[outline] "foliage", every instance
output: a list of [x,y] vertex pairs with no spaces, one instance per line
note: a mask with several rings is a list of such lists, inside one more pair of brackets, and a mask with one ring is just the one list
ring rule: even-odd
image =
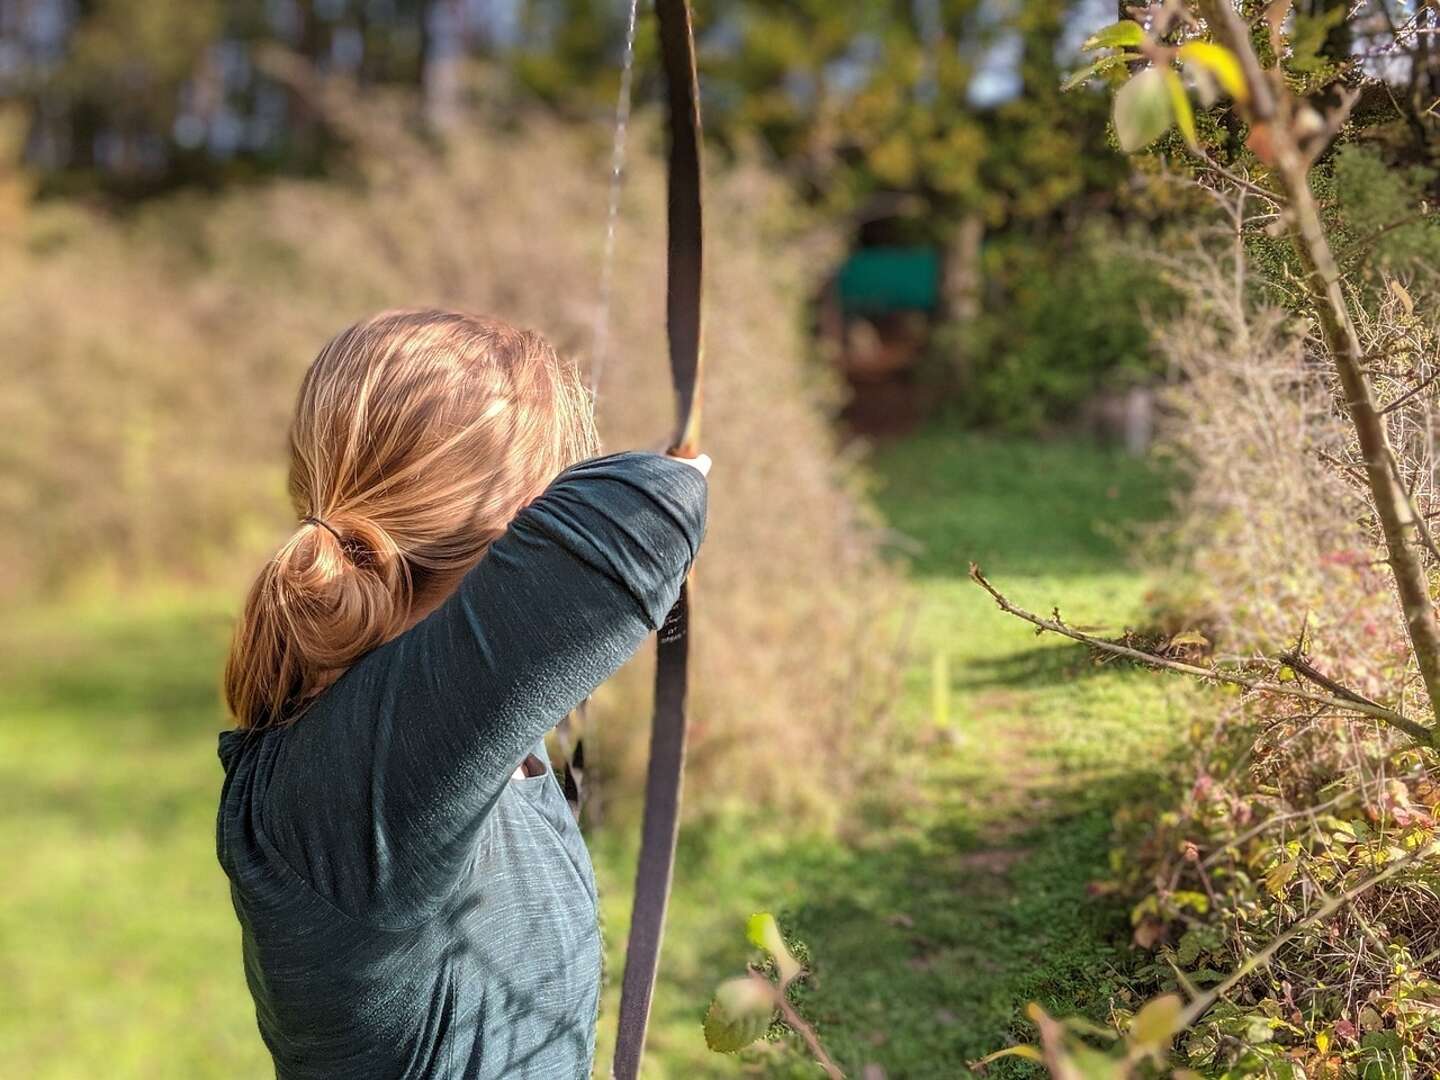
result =
[[793,996],[808,973],[802,958],[809,951],[786,940],[772,914],[756,913],[747,922],[747,941],[763,955],[763,966],[749,965],[746,975],[727,979],[718,986],[706,1014],[703,1029],[707,1047],[718,1053],[731,1054],[742,1051],[764,1037],[774,1040],[791,1035],[802,1042],[830,1076],[838,1079],[842,1075],[822,1045],[812,1026],[800,1015]]
[[1332,164],[1336,230],[1342,247],[1357,271],[1373,281],[1378,277],[1419,273],[1440,265],[1440,217],[1424,212],[1428,194],[1440,172],[1434,165],[1402,164],[1386,160],[1385,155],[1375,146],[1352,144],[1338,148]]
[[[1077,4],[1032,0],[1001,6],[970,0],[874,3],[869,0],[714,0],[696,5],[708,131],[731,149],[759,141],[806,196],[837,214],[869,210],[869,200],[904,194],[918,200],[913,216],[942,243],[959,215],[979,210],[993,223],[1042,220],[1084,192],[1103,189],[1119,180],[1118,159],[1097,160],[1080,152],[1085,136],[1103,122],[1097,101],[1083,97],[1061,99],[1056,89],[1055,39]],[[550,0],[537,6],[535,34],[523,45],[515,73],[521,84],[549,100],[594,110],[612,99],[615,66],[623,39],[623,10],[589,0]],[[998,105],[975,106],[967,96],[989,49],[1012,40],[1019,44],[1022,93]],[[652,27],[641,25],[637,41],[637,69],[643,78],[654,50]]]
[[1404,667],[1406,648],[1398,614],[1374,602],[1385,593],[1383,571],[1372,562],[1364,502],[1351,477],[1320,464],[1345,457],[1349,446],[1346,422],[1335,408],[1331,378],[1307,346],[1303,322],[1279,305],[1258,296],[1261,262],[1253,262],[1218,225],[1211,235],[1193,236],[1151,257],[1182,299],[1178,311],[1154,327],[1156,346],[1175,379],[1163,398],[1170,417],[1159,448],[1188,478],[1176,499],[1176,514],[1156,536],[1156,554],[1168,560],[1172,572],[1153,598],[1154,617],[1168,634],[1200,624],[1220,652],[1233,655],[1273,654],[1291,647],[1303,632],[1307,653],[1320,670],[1345,670],[1347,683],[1364,694],[1384,696]]
[[[1439,922],[1440,859],[1433,847],[1440,778],[1418,752],[1353,725],[1298,717],[1253,706],[1225,708],[1217,725],[1193,725],[1191,754],[1176,775],[1177,787],[1117,815],[1116,884],[1142,896],[1133,913],[1136,941],[1156,954],[1147,982],[1176,990],[1204,988],[1287,932],[1290,936],[1263,968],[1251,972],[1180,1040],[1180,1057],[1207,1075],[1403,1076],[1431,1072],[1440,1062],[1440,987],[1433,968]],[[1362,890],[1339,910],[1320,911],[1325,900]],[[1401,871],[1381,885],[1371,884],[1387,868]],[[1258,719],[1265,726],[1257,743],[1253,727]]]
[[[1262,971],[1251,973],[1182,1039],[1183,1058],[1208,1074],[1412,1076],[1434,1068],[1440,993],[1435,966],[1440,862],[1432,853],[1390,880],[1374,885],[1375,875],[1431,843],[1440,790],[1434,759],[1367,725],[1251,700],[1226,703],[1215,723],[1191,725],[1190,751],[1175,767],[1169,789],[1118,815],[1112,886],[1140,899],[1134,911],[1136,942],[1157,953],[1146,987],[1204,987],[1287,931],[1301,927]],[[1295,649],[1310,667],[1368,697],[1383,699],[1405,680],[1409,651],[1402,621],[1376,560],[1363,496],[1344,469],[1316,467],[1347,455],[1347,430],[1324,365],[1317,363],[1295,318],[1263,301],[1242,247],[1196,245],[1170,262],[1186,298],[1185,313],[1159,331],[1161,348],[1185,381],[1174,389],[1171,446],[1190,478],[1169,536],[1191,588],[1168,606],[1198,616],[1223,651],[1240,654]],[[1368,348],[1399,356],[1394,336],[1421,331],[1393,293],[1360,322]],[[1312,918],[1326,897],[1369,886],[1365,895],[1341,910]]]
[[121,195],[144,195],[187,182],[211,185],[252,175],[257,169],[309,172],[345,165],[339,147],[301,94],[269,73],[266,54],[281,48],[318,72],[347,74],[368,89],[395,84],[421,87],[434,49],[434,8],[445,6],[442,0],[394,0],[382,5],[360,0],[301,0],[283,5],[256,0],[96,0],[79,4],[53,0],[29,0],[6,26],[7,66],[0,78],[0,96],[26,110],[30,131],[30,160],[51,190],[99,189]]
[[1054,423],[1073,422],[1097,392],[1120,390],[1155,377],[1163,368],[1150,342],[1146,318],[1162,316],[1172,303],[1170,290],[1145,260],[1136,257],[1132,248],[1097,224],[1082,235],[1070,252],[1057,253],[1023,235],[991,242],[984,255],[989,301],[969,325],[950,325],[937,343],[934,368],[954,350],[970,358],[956,396],[958,412],[968,423],[1032,433]]
[[[1182,67],[1200,101],[1209,108],[1221,91],[1237,101],[1244,101],[1249,93],[1234,53],[1214,41],[1192,40],[1176,47],[1165,43],[1172,19],[1162,16],[1150,30],[1133,19],[1124,19],[1097,32],[1084,43],[1084,51],[1113,50],[1073,76],[1066,85],[1072,89],[1093,77],[1115,73],[1129,74],[1113,96],[1112,121],[1120,149],[1129,154],[1148,148],[1175,125],[1189,147],[1198,150],[1200,145],[1193,106],[1176,65]],[[1122,65],[1134,65],[1139,69],[1130,74]]]

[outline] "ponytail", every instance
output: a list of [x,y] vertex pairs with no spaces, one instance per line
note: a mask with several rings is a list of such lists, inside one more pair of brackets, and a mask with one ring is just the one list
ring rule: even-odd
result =
[[260,727],[297,714],[311,697],[364,654],[400,632],[408,615],[411,598],[411,574],[397,546],[383,529],[358,515],[332,514],[327,518],[302,524],[257,577],[248,594],[224,676],[228,708],[243,727]]

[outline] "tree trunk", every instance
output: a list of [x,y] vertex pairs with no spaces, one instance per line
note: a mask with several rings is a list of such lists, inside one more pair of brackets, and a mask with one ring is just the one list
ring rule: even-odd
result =
[[462,103],[465,17],[461,0],[431,0],[422,7],[423,32],[422,73],[424,121],[430,130],[441,133],[452,130],[459,125],[463,112]]
[[[975,210],[965,215],[955,229],[945,256],[943,277],[944,287],[943,306],[945,319],[968,329],[980,314],[983,280],[981,258],[985,229],[983,217]],[[964,393],[973,379],[973,360],[968,349],[956,344],[952,364],[958,389]]]

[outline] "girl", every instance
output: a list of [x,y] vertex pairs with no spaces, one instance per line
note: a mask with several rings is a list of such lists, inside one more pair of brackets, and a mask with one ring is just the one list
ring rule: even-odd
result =
[[672,606],[704,534],[708,464],[633,452],[598,459],[589,399],[575,375],[537,335],[453,311],[385,313],[342,332],[323,349],[304,378],[290,434],[289,490],[300,523],[251,587],[226,666],[225,691],[237,728],[219,736],[224,773],[216,845],[242,929],[244,966],[260,1029],[281,1080],[532,1077],[553,1080],[590,1076],[601,965],[594,879],[587,852],[544,753],[543,734],[631,656]]

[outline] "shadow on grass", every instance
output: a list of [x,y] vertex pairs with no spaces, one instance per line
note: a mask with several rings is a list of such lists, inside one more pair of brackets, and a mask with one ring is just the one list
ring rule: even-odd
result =
[[[1106,866],[1111,811],[1151,778],[1139,772],[1100,780],[1076,800],[1060,798],[1039,803],[1040,811],[1003,829],[974,827],[942,812],[928,826],[884,843],[848,847],[800,845],[763,861],[783,867],[802,903],[777,912],[783,927],[811,949],[814,977],[802,995],[803,1008],[848,1076],[860,1076],[866,1064],[879,1064],[893,1079],[967,1076],[967,1062],[1033,1036],[1020,1018],[1027,1003],[1037,1001],[1053,1014],[1102,1016],[1135,958],[1128,946],[1128,917],[1122,905],[1089,895],[1087,884]],[[734,943],[722,943],[706,952],[702,969],[721,977],[735,967]],[[1000,1077],[1044,1075],[1025,1062],[1001,1062],[986,1074]],[[687,837],[689,875],[705,874],[691,832]],[[783,1075],[772,1063],[766,1075]]]
[[1099,660],[1087,645],[1077,644],[1060,646],[1042,645],[997,657],[980,657],[967,660],[963,672],[952,680],[953,689],[964,691],[980,691],[997,688],[1031,688],[1068,684],[1110,674],[1115,671],[1132,669],[1135,665],[1123,660]]

